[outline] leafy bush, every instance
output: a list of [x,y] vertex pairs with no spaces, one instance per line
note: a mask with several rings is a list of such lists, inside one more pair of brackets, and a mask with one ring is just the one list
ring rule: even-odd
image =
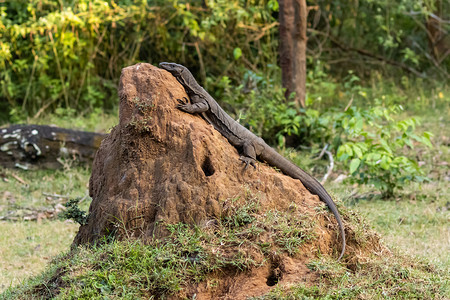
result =
[[75,199],[71,199],[63,205],[67,208],[67,209],[60,214],[60,218],[65,219],[71,219],[81,225],[85,225],[87,223],[87,219],[88,217],[86,211],[81,210],[78,205],[79,201],[80,202],[81,198],[77,198]]
[[[206,71],[220,74],[233,66],[256,65],[263,70],[265,65],[276,58],[276,41],[271,35],[277,28],[262,29],[276,20],[271,16],[272,9],[268,9],[265,1],[250,4],[245,1],[192,1],[186,2],[175,0],[138,1],[122,0],[112,2],[79,0],[80,1],[30,0],[7,1],[0,9],[0,101],[15,122],[22,120],[30,115],[40,114],[44,110],[53,111],[58,108],[73,109],[80,111],[115,107],[117,100],[116,89],[121,69],[125,66],[141,61],[156,63],[163,61],[175,61],[188,65],[205,80]],[[10,118],[3,115],[3,119]]]
[[337,156],[340,161],[349,162],[348,168],[352,181],[362,184],[372,184],[383,191],[384,196],[392,196],[395,188],[401,188],[407,181],[422,181],[426,178],[415,160],[403,153],[414,148],[414,143],[422,144],[432,147],[430,140],[432,133],[426,132],[420,137],[415,132],[416,120],[412,118],[397,121],[391,116],[402,108],[398,106],[387,108],[376,106],[367,110],[352,108],[340,116],[338,121],[342,128],[345,141],[338,147]]
[[[270,75],[277,60],[278,44],[277,1],[270,0],[258,1],[235,0],[231,1],[121,0],[111,2],[99,0],[60,1],[56,0],[7,1],[0,8],[0,120],[22,121],[28,116],[39,115],[44,111],[53,111],[58,108],[71,109],[84,112],[99,108],[115,107],[117,99],[116,92],[117,83],[122,67],[141,61],[156,63],[163,61],[177,61],[190,67],[206,88],[217,87],[221,78],[227,77],[233,82],[240,82],[243,77],[261,74]],[[445,75],[449,60],[431,59],[428,37],[425,24],[437,14],[446,15],[448,7],[437,7],[432,2],[422,3],[410,0],[405,0],[393,7],[389,1],[364,1],[356,4],[344,1],[324,1],[310,4],[314,8],[309,14],[308,70],[320,70],[335,74],[345,74],[351,65],[358,74],[366,76],[374,69],[385,70],[384,65],[362,63],[356,51],[344,51],[329,39],[330,34],[339,37],[353,47],[377,54],[383,59],[400,64],[407,63],[419,70],[433,70],[428,75],[438,74]],[[318,77],[308,87],[310,100],[325,99],[338,92],[338,83]],[[311,91],[311,86],[324,94],[316,98]],[[442,21],[439,25],[445,30],[449,25]],[[275,91],[277,99],[282,99],[280,91]],[[246,69],[252,69],[252,75],[246,74]],[[408,77],[400,76],[401,80],[407,82]],[[332,51],[321,51],[326,48]]]
[[[318,8],[316,12],[310,14],[316,18],[309,25],[314,28],[308,38],[308,43],[318,45],[314,53],[333,62],[335,71],[345,74],[349,68],[355,69],[361,75],[368,72],[367,63],[370,63],[370,69],[388,70],[392,73],[400,70],[408,72],[417,76],[439,76],[443,79],[447,78],[450,67],[450,60],[448,60],[448,46],[439,46],[445,38],[446,33],[450,30],[450,24],[444,19],[450,12],[450,6],[440,1],[426,1],[404,0],[398,1],[395,5],[390,1],[344,1],[326,0],[317,2]],[[324,44],[331,39],[337,46],[331,51],[325,51]],[[393,66],[398,70],[388,69]],[[322,32],[326,31],[326,39]],[[322,51],[327,52],[324,56]],[[356,51],[360,55],[355,55]],[[378,63],[383,60],[383,64]]]
[[[280,71],[276,65],[277,53],[277,1],[187,1],[169,0],[141,1],[121,0],[113,2],[94,1],[20,0],[7,2],[0,9],[0,119],[18,122],[47,110],[71,117],[77,113],[115,107],[117,99],[115,91],[121,68],[141,60],[155,63],[174,60],[189,66],[202,84],[223,104],[225,109],[270,143],[284,146],[286,136],[296,136],[295,143],[310,146],[329,144],[343,162],[350,161],[352,173],[359,176],[361,182],[372,182],[389,193],[404,180],[418,179],[420,175],[412,160],[398,153],[405,145],[411,147],[412,141],[427,142],[416,137],[410,122],[404,126],[376,113],[383,109],[383,105],[398,105],[408,99],[408,95],[391,96],[379,103],[369,100],[378,98],[376,85],[383,81],[379,74],[368,70],[365,64],[358,63],[354,72],[343,72],[343,85],[329,75],[349,68],[334,67],[331,61],[339,51],[314,53],[330,40],[318,40],[317,30],[309,33],[309,48],[314,52],[308,58],[308,108],[300,110],[285,99],[281,83]],[[428,3],[422,5],[406,0],[394,7],[388,2],[362,2],[357,5],[340,1],[322,1],[309,16],[312,27],[320,30],[324,28],[346,40],[358,40],[356,47],[385,55],[384,59],[410,63],[416,68],[427,68],[428,53],[418,53],[418,48],[427,48],[427,37],[416,21],[426,21],[437,8]],[[362,86],[357,73],[372,79],[373,87]],[[368,110],[341,107],[343,102],[352,102],[355,107],[375,106]],[[407,76],[401,76],[401,84],[406,87],[415,85]],[[419,28],[422,35],[408,35]],[[446,71],[444,62],[439,69],[439,74]],[[379,143],[387,143],[391,148],[390,152]],[[415,16],[407,15],[411,11],[418,11]],[[385,123],[389,125],[384,131],[380,127]],[[374,124],[363,125],[372,118]],[[362,134],[362,139],[358,139],[354,132]],[[332,50],[340,48],[331,43]],[[417,36],[412,42],[408,36]],[[354,63],[346,59],[347,66]],[[376,182],[375,178],[386,178]]]

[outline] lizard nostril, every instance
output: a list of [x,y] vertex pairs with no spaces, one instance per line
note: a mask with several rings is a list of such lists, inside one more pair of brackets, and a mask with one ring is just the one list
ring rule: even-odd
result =
[[201,166],[204,173],[206,177],[213,175],[215,172],[215,170],[213,166],[210,158],[209,157],[205,157],[203,161],[202,166]]

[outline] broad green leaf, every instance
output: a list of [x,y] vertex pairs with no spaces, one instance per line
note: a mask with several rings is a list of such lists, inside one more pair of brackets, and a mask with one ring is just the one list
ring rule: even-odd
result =
[[347,147],[345,148],[346,152],[350,157],[353,156],[353,151],[351,146],[349,145],[344,145]]
[[278,1],[274,0],[269,0],[267,5],[269,9],[271,9],[273,11],[277,11],[279,10],[279,6]]
[[353,145],[353,151],[356,155],[358,158],[362,158],[363,156],[361,149],[358,145]]
[[392,153],[392,149],[391,148],[388,144],[385,139],[381,139],[379,140],[381,145],[382,145],[383,149],[389,153]]
[[430,139],[433,135],[433,133],[426,131],[423,133],[424,137],[427,137],[425,138]]
[[361,118],[362,119],[358,119],[355,125],[355,130],[358,131],[362,130],[364,122],[365,121]]
[[423,143],[429,147],[432,148],[433,146],[429,139],[428,139],[424,137],[422,140],[422,144]]
[[414,148],[413,144],[412,143],[411,139],[407,138],[404,139],[405,144],[409,146],[410,148]]
[[352,174],[357,170],[360,165],[360,159],[356,158],[352,160],[350,164],[350,173]]
[[392,161],[391,160],[388,156],[384,155],[385,156],[382,156],[380,165],[382,169],[388,170],[392,167],[390,165]]
[[433,134],[429,132],[425,131],[427,132],[424,132],[422,140],[421,139],[422,143],[423,143],[429,147],[432,148],[433,146],[431,142],[431,136],[433,136]]

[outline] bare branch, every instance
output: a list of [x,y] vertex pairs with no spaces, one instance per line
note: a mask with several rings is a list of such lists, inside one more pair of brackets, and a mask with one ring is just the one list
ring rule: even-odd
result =
[[327,149],[329,145],[330,144],[326,143],[318,157],[317,157],[313,160],[318,160],[322,158],[325,153],[325,152]]
[[325,155],[326,153],[328,157],[330,162],[327,172],[324,176],[322,180],[321,181],[322,186],[326,181],[330,174],[331,174],[334,167],[334,161],[332,153],[329,151],[325,151]]

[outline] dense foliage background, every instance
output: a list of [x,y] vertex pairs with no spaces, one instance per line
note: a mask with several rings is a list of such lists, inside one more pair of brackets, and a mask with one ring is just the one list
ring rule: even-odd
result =
[[[97,108],[113,108],[117,103],[116,86],[122,67],[141,61],[155,64],[161,61],[174,61],[187,65],[208,88],[219,96],[221,87],[245,85],[239,92],[248,92],[256,88],[279,89],[279,71],[277,67],[278,29],[277,17],[278,5],[276,0],[260,1],[185,1],[171,0],[133,1],[129,0],[109,1],[18,0],[0,3],[0,79],[1,83],[0,98],[4,108],[0,121],[20,119],[60,108],[68,110],[87,111]],[[430,41],[431,32],[427,27],[431,20],[437,20],[437,26],[444,32],[448,32],[450,24],[441,17],[450,15],[449,4],[444,1],[419,1],[415,0],[387,1],[320,1],[308,1],[308,37],[309,103],[318,101],[313,93],[318,84],[326,85],[326,101],[333,102],[335,93],[332,83],[344,80],[351,69],[358,77],[379,79],[379,75],[397,78],[396,83],[409,84],[419,78],[426,80],[447,79],[450,59],[435,56]],[[269,87],[257,84],[263,78]]]

